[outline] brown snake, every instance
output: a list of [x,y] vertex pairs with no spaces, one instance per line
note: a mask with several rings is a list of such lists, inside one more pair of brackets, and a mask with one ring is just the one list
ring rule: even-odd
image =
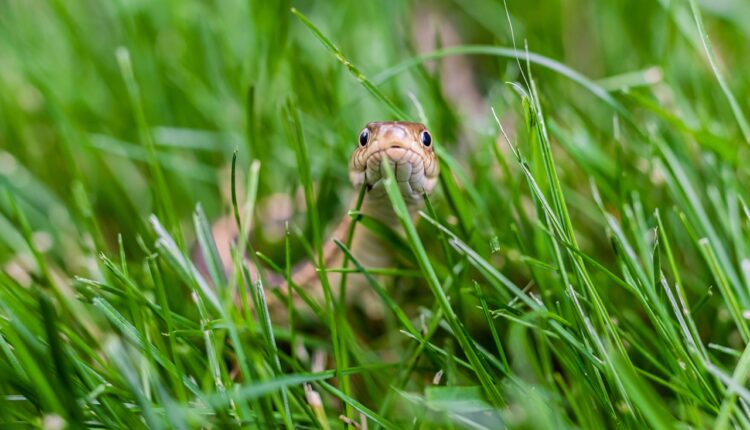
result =
[[[360,209],[361,213],[375,219],[401,233],[401,227],[384,188],[385,173],[382,160],[388,160],[394,172],[397,183],[409,211],[413,216],[423,204],[423,194],[430,194],[435,186],[438,178],[439,168],[431,134],[423,124],[412,122],[371,122],[360,132],[357,144],[349,162],[349,178],[356,190],[365,185],[365,193]],[[366,228],[356,228],[350,247],[351,255],[365,268],[382,268],[391,265],[393,261],[392,253],[379,237]],[[292,282],[305,289],[311,297],[318,299],[323,295],[318,272],[312,261],[295,266],[292,275]],[[336,268],[342,266],[344,254],[330,239],[323,248],[325,267]],[[334,230],[332,237],[345,243],[351,223],[351,217],[346,216]],[[365,279],[360,275],[352,275],[347,280],[347,289],[356,290],[364,286]],[[269,282],[285,291],[287,286],[282,277],[268,274]],[[327,276],[332,287],[337,287],[340,273],[328,272]],[[221,256],[226,269],[231,268],[231,260],[228,254]],[[355,195],[349,208],[354,209],[357,202]],[[355,301],[358,294],[348,294]],[[214,226],[214,238],[219,234]],[[230,248],[220,244],[219,248]]]

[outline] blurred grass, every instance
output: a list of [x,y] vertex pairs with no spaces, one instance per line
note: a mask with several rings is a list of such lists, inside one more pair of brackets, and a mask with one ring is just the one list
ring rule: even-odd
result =
[[[221,427],[343,428],[365,416],[370,428],[749,428],[750,209],[747,122],[750,82],[742,71],[748,54],[750,8],[742,1],[554,1],[539,5],[516,1],[497,1],[362,2],[40,1],[7,0],[0,9],[0,424],[40,427],[172,428]],[[407,238],[397,240],[365,217],[356,226],[375,230],[394,243],[400,266],[373,271],[401,275],[394,278],[367,277],[386,308],[383,321],[366,321],[356,309],[345,309],[330,290],[325,306],[297,313],[288,321],[269,320],[263,291],[237,263],[230,279],[223,278],[209,234],[210,221],[239,209],[238,219],[258,225],[249,246],[282,270],[322,247],[328,230],[344,216],[352,190],[347,178],[347,161],[363,123],[386,118],[427,121],[436,138],[442,169],[440,185],[416,227],[402,215]],[[206,280],[189,260],[195,242],[211,266]],[[238,200],[232,209],[228,168],[236,150]],[[277,227],[279,212],[279,197],[289,208],[289,228]]]

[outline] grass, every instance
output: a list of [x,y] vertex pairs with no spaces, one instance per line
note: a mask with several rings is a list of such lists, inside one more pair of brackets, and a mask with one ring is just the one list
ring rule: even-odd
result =
[[[76,2],[10,1],[0,4],[0,424],[12,427],[193,428],[197,427],[445,429],[520,428],[750,428],[750,228],[747,107],[750,82],[742,72],[748,49],[750,9],[740,2],[664,1],[548,2],[543,9],[515,1],[465,0],[417,2]],[[363,123],[388,119],[421,120],[432,129],[441,163],[440,184],[416,219],[410,218],[391,177],[386,189],[405,233],[401,237],[346,204],[357,192],[347,182],[347,161]],[[344,268],[320,266],[320,272],[363,273],[384,311],[374,322],[346,297],[354,292],[324,281],[324,302],[310,305],[309,292],[297,285],[302,300],[287,319],[270,310],[277,296],[241,262],[243,253],[287,276],[295,262],[321,254],[331,228],[346,215],[392,244],[397,265],[368,270],[348,252],[349,240],[334,242],[348,257]],[[231,250],[235,269],[225,276],[218,255],[228,244],[212,241],[211,224],[221,216],[230,216],[248,234]],[[456,31],[460,45],[439,39],[436,28]],[[208,265],[205,276],[193,263],[198,253]],[[437,66],[467,61],[458,73]],[[479,109],[471,104],[471,91],[481,96]]]

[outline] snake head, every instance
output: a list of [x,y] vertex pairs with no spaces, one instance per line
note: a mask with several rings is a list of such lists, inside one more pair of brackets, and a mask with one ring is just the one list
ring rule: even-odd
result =
[[434,149],[434,144],[431,134],[422,123],[400,122],[370,122],[361,132],[358,138],[358,147],[352,154],[349,171],[351,183],[358,189],[365,183],[369,197],[378,197],[386,195],[383,185],[385,174],[383,167],[383,160],[387,160],[393,169],[398,185],[407,204],[414,205],[422,201],[422,193],[430,194],[436,184],[439,172],[439,165]]

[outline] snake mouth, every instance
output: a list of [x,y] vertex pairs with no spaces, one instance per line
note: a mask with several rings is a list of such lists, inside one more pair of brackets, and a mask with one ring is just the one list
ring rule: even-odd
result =
[[426,187],[427,179],[425,172],[425,161],[421,154],[409,148],[395,144],[370,154],[361,169],[363,176],[363,181],[369,192],[383,190],[383,182],[386,177],[383,161],[387,161],[393,170],[397,184],[405,197],[414,197],[421,196]]

